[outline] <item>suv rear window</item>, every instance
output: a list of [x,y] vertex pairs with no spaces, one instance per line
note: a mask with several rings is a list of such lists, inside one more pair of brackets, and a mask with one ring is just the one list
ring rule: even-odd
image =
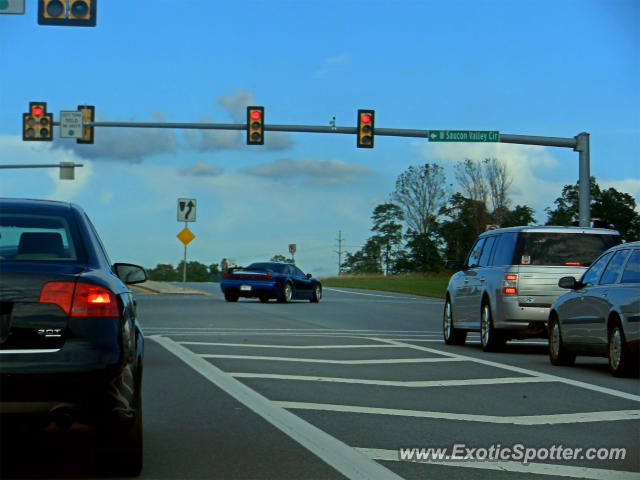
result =
[[569,266],[588,266],[607,249],[621,243],[621,239],[618,235],[550,232],[522,232],[517,245],[515,263],[522,265]]

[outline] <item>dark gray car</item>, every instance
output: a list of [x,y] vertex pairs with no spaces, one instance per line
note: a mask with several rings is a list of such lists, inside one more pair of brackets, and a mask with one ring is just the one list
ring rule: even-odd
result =
[[558,283],[560,287],[571,290],[557,299],[550,310],[549,323],[549,352],[551,363],[555,365],[568,365],[573,364],[577,355],[584,355],[608,357],[610,370],[613,375],[618,376],[637,374],[639,366],[640,320],[640,242],[636,241],[611,248],[598,258],[578,281],[573,277],[563,277]]

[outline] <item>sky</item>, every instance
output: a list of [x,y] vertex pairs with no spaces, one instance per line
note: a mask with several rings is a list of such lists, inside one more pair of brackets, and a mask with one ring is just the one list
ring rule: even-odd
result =
[[505,163],[513,179],[509,194],[513,205],[529,205],[541,225],[563,186],[578,180],[578,154],[570,149],[496,143],[440,143],[418,138],[376,136],[374,149],[356,149],[356,134],[265,132],[265,146],[246,146],[246,131],[118,128],[96,127],[94,145],[77,145],[73,139],[61,139],[56,126],[53,142],[22,142],[21,120],[31,101],[44,101],[57,122],[60,110],[74,110],[81,104],[95,105],[97,121],[245,123],[247,105],[265,106],[265,124],[313,125],[355,127],[358,108],[375,110],[375,127],[429,130],[497,130],[501,133],[571,138],[584,131],[590,134],[591,172],[600,186],[631,194],[640,205],[640,3],[636,0],[573,0],[526,2],[480,0],[440,1],[263,1],[223,2],[206,0],[156,1],[99,0],[96,27],[38,26],[36,0],[26,0],[25,15],[0,15],[0,165],[76,162],[75,180],[60,180],[58,169],[0,169],[0,196],[70,201],[81,205],[96,225],[112,261],[130,262],[152,268],[161,263],[179,264],[185,249],[176,236],[186,225],[177,221],[177,198],[197,199],[196,220],[187,225],[196,237],[187,247],[187,260],[210,264],[232,257],[240,266],[288,253],[288,244],[296,244],[295,262],[305,271],[321,277],[338,273],[338,250],[355,253],[372,234],[371,214],[377,204],[388,202],[398,176],[410,166],[437,163],[443,166],[453,190],[458,189],[453,166],[466,159],[496,158]]

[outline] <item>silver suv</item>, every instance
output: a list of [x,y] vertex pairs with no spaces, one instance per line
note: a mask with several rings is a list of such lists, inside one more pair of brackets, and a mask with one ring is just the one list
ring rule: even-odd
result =
[[586,269],[601,253],[622,241],[619,232],[607,229],[578,227],[537,226],[533,227],[516,227],[492,230],[481,234],[474,244],[461,270],[451,277],[447,290],[443,318],[443,333],[446,344],[464,345],[468,331],[480,331],[483,351],[497,350],[509,339],[547,336],[546,325],[551,305],[555,299],[565,292],[558,285],[558,280],[566,275],[579,278]]

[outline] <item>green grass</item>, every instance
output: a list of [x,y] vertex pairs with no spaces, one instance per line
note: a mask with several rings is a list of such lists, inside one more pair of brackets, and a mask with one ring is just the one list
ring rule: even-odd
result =
[[375,290],[410,294],[438,298],[444,298],[451,273],[443,273],[441,274],[408,274],[384,276],[385,275],[346,275],[322,278],[321,279],[323,286]]

